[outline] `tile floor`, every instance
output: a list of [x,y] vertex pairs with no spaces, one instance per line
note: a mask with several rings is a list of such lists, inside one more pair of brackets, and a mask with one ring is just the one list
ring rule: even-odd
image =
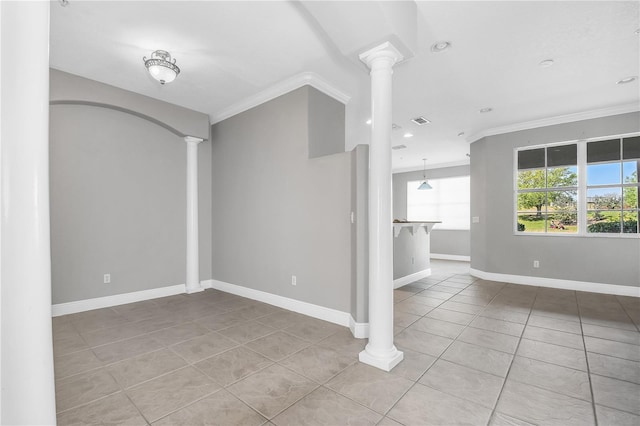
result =
[[58,421],[60,425],[120,424],[133,425],[307,425],[529,425],[640,425],[640,299],[515,285],[478,280],[468,275],[468,263],[433,261],[434,275],[394,291],[396,345],[405,352],[405,360],[389,374],[356,361],[366,341],[352,338],[347,329],[258,302],[213,290],[193,295],[181,295],[54,318],[54,344]]

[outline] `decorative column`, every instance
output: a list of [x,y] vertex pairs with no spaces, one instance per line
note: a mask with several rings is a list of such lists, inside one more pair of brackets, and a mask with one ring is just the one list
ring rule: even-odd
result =
[[391,142],[392,118],[392,67],[403,58],[399,51],[388,41],[362,54],[360,58],[371,70],[372,132],[370,145],[369,184],[369,341],[365,349],[359,355],[360,361],[388,372],[403,359],[403,353],[397,350],[393,343],[393,263],[392,201]]
[[187,231],[186,245],[187,247],[186,260],[186,293],[193,293],[205,290],[200,286],[199,273],[199,243],[198,220],[198,145],[203,139],[186,135],[184,139],[187,144]]
[[0,2],[0,151],[1,165],[0,234],[1,244],[0,267],[0,309],[1,387],[0,424],[15,425],[56,424],[51,308],[51,276],[49,210],[49,23],[49,1],[32,2]]

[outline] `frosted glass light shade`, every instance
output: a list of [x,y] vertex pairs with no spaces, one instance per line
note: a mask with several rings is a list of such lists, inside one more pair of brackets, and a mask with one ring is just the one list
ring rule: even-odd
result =
[[150,60],[143,56],[143,58],[145,65],[152,77],[163,85],[167,83],[172,83],[180,72],[179,67],[175,63],[175,59],[171,60],[171,56],[168,52],[160,50],[152,52]]
[[420,185],[418,188],[418,190],[425,190],[432,189],[432,187],[425,179]]

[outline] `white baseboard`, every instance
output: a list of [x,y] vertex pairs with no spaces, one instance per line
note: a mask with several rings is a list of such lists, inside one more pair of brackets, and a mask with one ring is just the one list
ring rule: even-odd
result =
[[431,253],[430,256],[431,259],[447,260],[460,261],[470,262],[470,256],[456,255],[445,254]]
[[616,295],[640,297],[640,288],[638,287],[600,283],[538,277],[504,274],[498,273],[486,272],[472,268],[470,268],[470,274],[482,279],[501,282],[552,288],[590,292]]
[[398,288],[416,281],[423,278],[429,277],[432,273],[430,268],[396,279],[393,281],[394,289]]
[[177,285],[169,286],[134,292],[89,299],[64,303],[52,305],[52,315],[53,317],[103,308],[142,301],[179,294],[185,293],[185,284],[179,284]]
[[351,316],[349,313],[281,296],[249,288],[216,280],[209,280],[211,288],[219,290],[240,296],[270,304],[276,306],[329,322],[346,327],[350,327]]
[[369,323],[360,323],[356,322],[354,318],[351,315],[349,327],[352,333],[355,338],[369,338]]

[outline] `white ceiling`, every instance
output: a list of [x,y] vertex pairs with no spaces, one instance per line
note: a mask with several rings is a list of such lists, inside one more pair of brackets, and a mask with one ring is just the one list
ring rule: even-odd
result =
[[[640,110],[640,92],[638,82],[616,85],[621,78],[640,75],[640,2],[514,1],[483,2],[433,1],[366,1],[348,2],[326,1],[70,1],[65,8],[54,0],[51,10],[51,67],[177,104],[218,118],[301,73],[314,73],[351,98],[347,105],[347,149],[368,139],[369,81],[367,70],[357,59],[357,54],[388,39],[401,48],[407,59],[394,68],[393,121],[403,128],[393,132],[393,145],[404,144],[408,148],[392,152],[394,171],[420,169],[426,157],[428,166],[466,163],[469,142],[476,136],[523,123],[598,110],[617,111]],[[169,50],[183,72],[174,82],[162,87],[147,75],[141,59],[157,49]],[[441,53],[431,53],[430,46],[437,41],[449,41],[453,47]],[[433,122],[420,128],[409,121],[422,114]],[[554,65],[545,69],[537,64],[546,59],[554,59]],[[482,107],[494,108],[489,114],[479,114]],[[403,138],[406,131],[413,133],[413,138]]]

